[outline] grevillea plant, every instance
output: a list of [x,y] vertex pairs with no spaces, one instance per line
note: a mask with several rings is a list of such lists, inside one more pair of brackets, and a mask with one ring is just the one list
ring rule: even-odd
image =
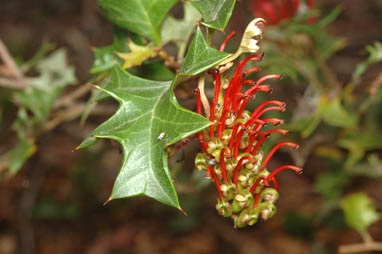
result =
[[[206,170],[206,174],[216,186],[219,196],[216,207],[220,215],[233,218],[236,227],[243,227],[247,225],[253,225],[260,217],[265,220],[273,216],[276,211],[274,203],[279,198],[277,181],[275,177],[279,172],[287,169],[302,173],[302,169],[292,165],[285,165],[271,171],[266,170],[268,163],[273,155],[280,147],[287,146],[297,149],[299,145],[288,142],[282,142],[274,146],[267,155],[262,152],[261,146],[265,139],[273,133],[288,134],[288,130],[273,128],[264,129],[265,125],[277,126],[283,123],[283,120],[275,118],[267,118],[263,116],[266,112],[274,110],[281,112],[285,111],[286,103],[276,100],[269,100],[262,103],[251,112],[246,109],[247,103],[255,98],[256,93],[260,92],[271,93],[273,89],[265,82],[270,79],[281,79],[281,75],[267,75],[255,80],[245,79],[248,74],[254,72],[259,72],[260,68],[256,67],[244,70],[245,65],[250,61],[261,61],[263,54],[259,53],[251,55],[240,61],[230,79],[222,72],[223,68],[214,68],[207,72],[212,76],[214,85],[214,96],[211,102],[205,101],[203,104],[199,88],[195,89],[198,113],[202,115],[202,103],[204,107],[206,117],[213,123],[208,130],[197,133],[202,152],[197,154],[195,162],[197,170]],[[258,37],[262,34],[257,25],[263,20],[257,19],[248,26],[247,32],[255,29]],[[228,39],[235,34],[231,33],[219,48],[222,52]],[[257,51],[258,47],[253,47],[251,51]]]
[[[227,0],[190,1],[184,4],[185,19],[180,21],[173,18],[165,20],[162,32],[160,25],[169,9],[177,2],[172,0],[163,0],[152,2],[137,0],[131,1],[99,0],[99,7],[107,18],[121,28],[126,28],[137,35],[124,40],[120,30],[113,47],[96,50],[95,73],[102,72],[103,77],[108,76],[111,70],[110,81],[105,85],[96,87],[119,102],[119,108],[114,115],[95,129],[78,148],[83,148],[93,144],[100,138],[114,139],[121,144],[123,155],[122,166],[114,185],[111,195],[106,203],[114,199],[138,196],[147,196],[183,211],[179,203],[167,161],[168,147],[185,138],[196,135],[200,142],[202,151],[196,158],[196,169],[206,169],[206,174],[215,184],[219,193],[217,208],[221,215],[233,218],[237,227],[254,224],[259,216],[265,219],[270,218],[276,211],[274,203],[278,197],[276,175],[280,171],[287,169],[302,172],[300,168],[290,165],[286,165],[269,172],[266,167],[273,154],[282,146],[297,148],[296,144],[286,142],[278,144],[265,156],[260,148],[266,138],[273,133],[287,134],[287,130],[277,129],[263,129],[267,125],[282,125],[282,120],[264,117],[265,113],[272,110],[285,111],[285,103],[274,100],[264,102],[251,112],[246,110],[246,105],[259,92],[271,93],[271,88],[264,82],[273,78],[280,79],[281,75],[267,75],[255,81],[245,79],[248,74],[259,71],[258,67],[243,70],[248,61],[260,61],[262,57],[258,43],[262,36],[261,24],[265,21],[261,18],[251,21],[244,32],[239,46],[235,53],[224,52],[225,44],[235,33],[230,33],[218,51],[212,46],[213,30],[224,30],[232,13],[235,1]],[[131,66],[138,66],[156,56],[162,63],[161,71],[169,67],[178,72],[171,81],[148,80],[147,76],[137,77],[128,70]],[[198,87],[195,91],[197,104],[197,113],[182,108],[177,102],[173,90],[180,83],[187,83],[195,78],[199,78]],[[168,42],[175,42],[180,52],[184,52],[185,48],[188,44],[188,38],[183,38],[180,34],[191,36],[195,32],[186,54],[180,53],[177,60],[168,55],[163,45]],[[204,89],[206,75],[211,75],[214,81],[215,92],[211,104],[208,100]],[[224,74],[230,72],[236,59],[248,53],[252,54],[238,63],[230,79]],[[123,40],[129,48],[129,52],[120,52],[110,56],[110,50],[123,50]],[[107,58],[115,56],[115,65],[104,64]],[[196,10],[201,14],[203,21],[194,18]],[[174,34],[170,33],[177,26],[182,27]],[[143,37],[150,39],[151,43],[145,44]],[[204,38],[203,29],[208,33],[208,40]],[[203,106],[206,118],[201,114]]]

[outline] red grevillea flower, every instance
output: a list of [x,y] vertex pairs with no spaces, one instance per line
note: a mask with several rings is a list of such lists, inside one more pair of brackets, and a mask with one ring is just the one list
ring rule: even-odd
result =
[[[288,20],[292,17],[296,15],[301,8],[302,5],[300,0],[252,0],[252,12],[256,17],[265,19],[268,23],[266,24],[277,25],[283,20]],[[305,6],[310,9],[315,9],[315,0],[305,0]],[[308,20],[312,23],[315,22],[315,17],[312,17]]]
[[[219,196],[216,208],[222,216],[233,218],[236,228],[254,224],[260,215],[264,220],[270,218],[277,211],[274,203],[278,197],[278,184],[275,177],[281,171],[289,169],[301,174],[302,169],[292,165],[285,165],[268,172],[268,163],[276,151],[281,147],[289,146],[296,149],[299,145],[288,142],[283,142],[276,145],[265,155],[260,147],[268,136],[278,134],[287,135],[288,131],[276,128],[264,130],[264,125],[275,126],[284,123],[281,119],[263,117],[266,112],[274,110],[284,112],[286,103],[276,100],[269,100],[258,105],[256,109],[251,112],[245,109],[248,102],[255,99],[256,93],[271,93],[273,89],[265,82],[270,79],[280,79],[281,75],[268,75],[254,81],[246,79],[247,74],[260,71],[259,67],[243,70],[248,61],[261,61],[263,54],[254,54],[239,62],[231,78],[227,78],[222,72],[222,66],[208,71],[214,81],[214,97],[210,103],[210,111],[205,113],[212,123],[209,129],[201,132],[196,135],[201,145],[202,153],[198,153],[195,162],[197,170],[206,170],[206,175],[215,183]],[[195,91],[197,102],[197,112],[202,115],[202,101],[198,87]],[[226,39],[219,50],[223,51],[227,41]],[[228,38],[232,37],[231,33]]]

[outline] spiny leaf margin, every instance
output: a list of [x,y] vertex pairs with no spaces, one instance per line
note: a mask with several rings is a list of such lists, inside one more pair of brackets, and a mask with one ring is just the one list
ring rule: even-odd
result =
[[[165,204],[180,209],[179,202],[167,164],[167,146],[198,132],[212,124],[207,119],[195,113],[182,108],[176,100],[173,90],[176,81],[161,82],[142,79],[132,75],[125,71],[119,66],[115,66],[112,71],[111,79],[108,85],[101,89],[119,102],[120,106],[116,113],[92,132],[89,138],[85,139],[78,148],[88,147],[96,142],[95,138],[106,138],[115,140],[122,144],[123,160],[120,172],[116,179],[110,199],[114,199],[138,196],[147,196]],[[162,132],[166,135],[162,139],[158,138]]]

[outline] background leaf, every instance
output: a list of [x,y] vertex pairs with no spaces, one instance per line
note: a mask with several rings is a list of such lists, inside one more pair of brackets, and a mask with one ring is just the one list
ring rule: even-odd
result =
[[345,213],[345,219],[347,224],[351,227],[356,230],[362,235],[366,233],[368,227],[379,219],[380,217],[372,201],[366,194],[362,193],[355,193],[345,198],[342,203],[342,206]]
[[224,60],[230,56],[230,53],[222,52],[210,47],[208,44],[199,28],[198,28],[195,36],[190,46],[183,64],[181,67],[180,72],[181,75],[195,75],[204,71],[212,67],[217,65]]
[[19,106],[17,118],[13,123],[13,129],[17,132],[18,138],[18,143],[0,158],[7,166],[11,174],[15,174],[23,165],[28,158],[33,155],[37,148],[34,143],[34,137],[40,130],[44,123],[48,120],[55,101],[67,85],[72,84],[76,82],[74,68],[67,63],[66,50],[62,49],[58,49],[43,59],[39,52],[37,56],[39,60],[34,67],[35,60],[29,62],[25,68],[29,69],[33,67],[38,74],[37,77],[27,79],[27,86],[24,90],[15,92],[13,98]]
[[188,40],[192,34],[194,28],[197,24],[197,22],[201,17],[200,13],[193,7],[189,4],[185,3],[184,6],[184,19],[177,19],[169,15],[163,22],[162,33],[162,39],[164,44],[169,42],[173,42],[177,45],[178,49],[178,59],[183,59]]
[[[209,126],[210,122],[202,116],[182,108],[177,102],[173,92],[171,82],[150,81],[136,77],[124,71],[117,65],[113,70],[110,82],[103,90],[119,102],[120,106],[117,112],[109,119],[92,132],[91,136],[99,138],[108,138],[113,139],[121,143],[124,155],[122,166],[113,188],[111,199],[138,196],[148,196],[168,205],[180,208],[176,194],[167,164],[167,151],[166,146],[195,133]],[[91,137],[82,143],[79,148],[92,143],[95,139]]]
[[235,0],[193,0],[189,2],[202,14],[203,18],[203,24],[211,28],[219,30],[224,30],[232,14],[233,9],[235,4]]
[[26,109],[32,111],[36,121],[39,123],[45,121],[49,114],[54,102],[63,90],[64,87],[68,85],[76,82],[76,80],[73,67],[67,64],[66,53],[65,49],[58,49],[49,56],[38,62],[36,69],[40,74],[38,77],[27,79],[28,87],[23,91],[15,93],[15,98],[16,102],[22,105]]
[[11,174],[15,174],[16,172],[20,170],[26,160],[34,154],[37,148],[34,144],[33,140],[28,140],[25,138],[20,138],[19,136],[19,141],[17,145],[6,154],[4,156],[7,161],[9,161],[9,171]]
[[161,40],[160,32],[162,23],[167,13],[177,1],[175,0],[98,0],[98,4],[103,15],[112,23],[127,29],[137,34],[148,38],[155,42],[155,44],[160,44]]

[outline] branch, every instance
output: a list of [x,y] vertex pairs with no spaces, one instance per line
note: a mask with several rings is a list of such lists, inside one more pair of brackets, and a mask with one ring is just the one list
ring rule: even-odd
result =
[[69,106],[75,102],[73,101],[85,95],[91,91],[92,87],[90,83],[86,83],[85,85],[82,85],[78,88],[70,93],[67,94],[57,100],[54,106],[54,108],[58,108],[64,106]]
[[359,253],[373,251],[382,251],[382,242],[376,242],[372,241],[370,242],[366,242],[358,244],[355,244],[343,245],[338,248],[338,253],[341,254]]
[[[43,129],[42,132],[48,132],[55,128],[58,125],[64,122],[72,121],[73,120],[82,115],[83,112],[86,106],[86,104],[85,103],[79,104],[72,104],[63,110],[56,112],[54,117],[45,124]],[[90,115],[103,116],[108,115],[106,116],[112,115],[115,111],[115,107],[112,106],[100,105],[93,109]]]
[[157,51],[159,57],[163,60],[166,67],[176,71],[178,71],[181,65],[178,61],[176,61],[174,57],[168,55],[166,51],[162,48],[158,48],[154,49]]
[[3,87],[17,89],[22,90],[26,88],[26,84],[25,84],[24,80],[16,79],[12,79],[4,78],[0,77],[0,86]]
[[9,72],[15,79],[0,78],[0,86],[17,89],[22,89],[26,88],[26,85],[24,81],[24,77],[22,73],[16,64],[14,60],[8,51],[5,45],[1,39],[0,40],[0,57],[3,61]]
[[3,60],[5,64],[12,72],[16,78],[21,80],[23,79],[23,75],[21,71],[19,69],[12,57],[9,53],[5,45],[1,39],[0,40],[0,55]]

